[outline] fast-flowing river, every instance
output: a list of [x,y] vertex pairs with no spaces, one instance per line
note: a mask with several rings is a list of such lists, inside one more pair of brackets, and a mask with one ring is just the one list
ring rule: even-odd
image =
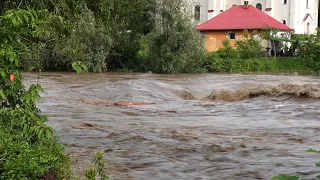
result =
[[[244,180],[271,179],[272,176],[280,174],[293,174],[302,176],[306,178],[314,178],[320,174],[320,168],[315,167],[315,163],[320,160],[320,155],[304,152],[309,148],[320,149],[320,85],[320,78],[315,76],[279,75],[206,74],[200,75],[164,75],[120,73],[85,74],[77,75],[73,73],[42,73],[39,82],[45,90],[39,106],[43,113],[49,117],[48,124],[54,127],[60,135],[61,142],[67,146],[67,153],[71,156],[74,172],[80,173],[91,164],[91,158],[97,151],[101,150],[105,152],[104,156],[108,163],[108,172],[111,180],[124,180],[216,180],[227,179]],[[149,102],[155,104],[122,106],[114,105],[102,105],[83,103],[88,101],[111,102],[127,101],[142,102]],[[26,73],[24,82],[27,86],[38,81],[37,74]],[[250,90],[256,92],[247,95]],[[218,93],[223,90],[231,90],[226,92]]]

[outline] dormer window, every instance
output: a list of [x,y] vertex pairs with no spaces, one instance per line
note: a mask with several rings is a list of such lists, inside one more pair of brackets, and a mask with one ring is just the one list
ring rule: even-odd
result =
[[262,8],[263,8],[261,3],[257,3],[259,4],[256,4],[256,8],[260,10],[262,10]]

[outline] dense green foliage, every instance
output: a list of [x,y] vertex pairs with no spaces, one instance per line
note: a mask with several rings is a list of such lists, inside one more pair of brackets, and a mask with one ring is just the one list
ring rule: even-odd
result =
[[300,47],[299,58],[303,61],[307,63],[305,64],[315,72],[313,73],[319,74],[320,72],[320,29],[317,30],[317,35],[304,36],[304,40],[305,38],[307,41],[307,43],[303,44],[301,48]]
[[191,19],[184,10],[186,6],[183,0],[162,0],[157,3],[156,12],[154,16],[156,24],[149,34],[146,36],[148,51],[146,53],[148,61],[147,64],[148,70],[161,73],[183,73],[202,72],[205,70],[201,68],[201,56],[203,52],[203,45],[200,34],[192,25]]
[[61,179],[70,177],[69,162],[68,158],[64,154],[64,149],[58,142],[58,138],[56,137],[53,129],[44,124],[46,117],[41,115],[39,110],[35,104],[40,98],[38,91],[43,91],[39,85],[31,85],[27,90],[23,85],[21,79],[22,79],[20,71],[21,65],[19,61],[20,54],[28,51],[24,43],[28,39],[36,39],[42,34],[41,29],[37,28],[43,22],[39,21],[36,11],[31,10],[9,10],[0,19],[1,28],[0,35],[1,39],[0,44],[1,48],[0,53],[0,179],[8,180],[9,179],[37,179],[49,174]]
[[[217,51],[219,58],[224,59],[217,61],[217,57],[209,62],[207,56],[217,56],[205,54],[202,39],[200,33],[196,31],[192,22],[193,15],[184,0],[165,0],[161,1],[151,0],[120,1],[114,0],[77,0],[73,1],[65,0],[38,0],[30,1],[13,0],[4,2],[2,13],[15,8],[25,9],[32,8],[39,12],[39,21],[43,22],[38,26],[44,33],[39,36],[25,39],[24,45],[26,50],[20,54],[24,70],[36,70],[41,69],[59,71],[73,71],[72,63],[82,61],[91,72],[114,71],[139,71],[145,72],[150,71],[160,73],[183,73],[206,72],[242,72],[244,68],[220,71],[220,64],[228,65],[227,61],[235,60],[234,64],[244,65],[241,60],[259,58],[261,54],[260,42],[254,31],[250,36],[247,30],[244,34],[244,39],[236,41],[236,48],[232,48],[227,40],[223,41],[224,47]],[[300,53],[300,59],[315,71],[319,71],[317,37],[313,36],[308,37],[295,35],[291,37],[301,40],[308,40],[307,48]],[[269,64],[261,68],[260,62],[251,62],[255,65],[245,70],[257,69],[265,71],[270,69]],[[268,28],[265,32],[259,35],[267,39],[279,32]],[[300,61],[296,61],[298,66],[300,67]],[[231,69],[223,67],[222,69]]]
[[97,177],[100,177],[100,180],[107,180],[108,178],[108,176],[106,176],[105,171],[106,162],[102,159],[103,153],[103,151],[100,151],[96,153],[92,161],[96,166],[97,167],[92,167],[87,170],[85,175],[87,180],[96,180]]
[[257,35],[257,31],[253,31],[250,37],[247,29],[244,32],[244,38],[245,39],[236,41],[236,48],[240,57],[240,58],[245,59],[251,58],[255,58],[259,57],[261,49],[262,49],[260,45],[260,41],[254,37]]
[[[42,12],[39,18],[46,23],[41,23],[41,28],[47,32],[37,40],[31,39],[25,45],[29,47],[28,53],[21,54],[21,60],[25,70],[36,70],[40,69],[49,70],[72,70],[71,64],[76,61],[82,61],[93,72],[100,72],[110,70],[128,69],[138,71],[151,71],[164,73],[195,72],[204,72],[199,63],[203,48],[200,35],[195,29],[189,17],[185,15],[186,6],[183,0],[176,0],[172,1],[166,0],[158,3],[154,0],[137,0],[133,1],[127,0],[122,1],[114,0],[77,0],[73,1],[65,0],[43,0],[27,1],[14,0],[10,1],[5,1],[3,12],[16,8],[25,9],[31,7]],[[58,16],[60,18],[52,18],[51,14]]]
[[228,39],[223,40],[223,47],[214,52],[207,52],[203,54],[202,59],[202,64],[205,69],[209,72],[225,72],[229,73],[252,72],[273,72],[296,71],[308,71],[312,69],[306,65],[306,61],[302,60],[298,58],[290,57],[279,57],[275,58],[271,57],[264,57],[260,56],[261,48],[258,40],[254,38],[254,34],[249,37],[247,31],[245,31],[245,38],[236,42],[237,48],[232,48]]
[[214,53],[206,53],[203,57],[207,62],[205,66],[208,72],[219,72],[230,73],[253,72],[284,72],[289,71],[287,72],[300,71],[310,71],[310,68],[307,67],[304,62],[297,58],[283,57],[276,58],[270,57],[264,57],[244,59],[228,59],[220,58],[217,53],[213,52]]
[[[41,24],[44,23],[38,16],[39,12],[32,10],[10,10],[0,17],[1,30],[0,31],[0,45],[1,49],[0,54],[0,180],[33,179],[71,179],[72,175],[69,165],[69,159],[64,153],[64,148],[59,142],[54,130],[45,124],[47,118],[41,114],[40,110],[36,106],[36,102],[40,100],[39,92],[44,90],[38,85],[33,84],[27,89],[22,83],[20,56],[29,51],[27,44],[29,43],[28,39],[39,40],[45,30],[41,29]],[[102,159],[102,153],[98,152],[93,161],[97,166],[97,168],[90,168],[86,174],[86,179],[92,180],[99,176],[103,179],[109,178],[104,174],[105,163]],[[79,61],[75,61],[71,66],[79,73],[88,70],[83,62]]]

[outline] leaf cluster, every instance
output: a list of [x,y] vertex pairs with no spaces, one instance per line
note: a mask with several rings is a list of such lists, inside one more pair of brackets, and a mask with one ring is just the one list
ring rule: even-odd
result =
[[298,55],[299,58],[306,63],[307,66],[311,68],[314,72],[315,74],[319,74],[320,72],[320,29],[317,29],[317,35],[312,35],[308,37],[305,37],[308,39],[306,44],[301,45]]
[[63,146],[59,144],[58,140],[52,128],[44,124],[46,117],[41,115],[40,110],[36,107],[36,103],[41,99],[39,93],[43,89],[38,85],[31,85],[28,89],[22,84],[22,80],[20,60],[21,54],[27,50],[26,42],[27,44],[29,39],[37,39],[42,33],[42,29],[38,28],[41,22],[36,11],[32,10],[9,10],[0,19],[1,29],[0,34],[1,38],[0,45],[1,48],[0,53],[0,179],[39,179],[51,171],[58,179],[68,178],[70,174],[69,161],[65,155]]

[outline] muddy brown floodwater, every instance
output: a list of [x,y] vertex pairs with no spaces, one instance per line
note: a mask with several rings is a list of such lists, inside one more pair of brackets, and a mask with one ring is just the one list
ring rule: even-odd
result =
[[[45,90],[39,105],[43,113],[49,117],[48,124],[54,127],[60,135],[62,143],[68,146],[67,153],[71,156],[74,171],[80,174],[91,162],[91,157],[99,150],[104,150],[111,180],[177,180],[213,180],[228,179],[243,180],[271,179],[272,176],[280,174],[293,174],[302,176],[306,178],[313,178],[320,174],[320,170],[314,164],[320,159],[318,155],[304,152],[309,148],[320,149],[320,128],[319,77],[311,76],[285,75],[246,75],[234,74],[171,75],[107,73],[97,74],[51,73],[42,73],[39,82]],[[151,102],[156,104],[124,106],[86,104],[82,101],[118,101]],[[37,74],[26,73],[24,82],[27,86],[37,82]]]

